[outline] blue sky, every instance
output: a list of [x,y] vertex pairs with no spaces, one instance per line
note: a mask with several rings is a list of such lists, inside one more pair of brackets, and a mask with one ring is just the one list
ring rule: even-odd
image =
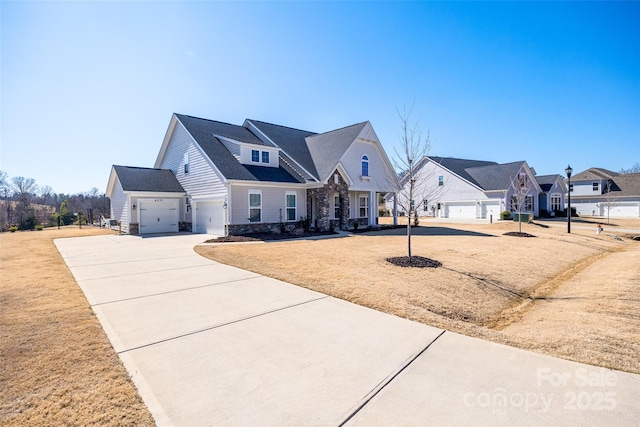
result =
[[576,173],[593,166],[617,171],[640,162],[640,2],[158,2],[1,2],[1,137],[0,168],[12,176],[28,176],[60,193],[86,192],[94,186],[104,191],[112,164],[152,167],[173,112],[240,124],[246,117],[320,133],[369,119],[390,157],[399,142],[401,124],[396,111],[415,102],[413,117],[432,138],[432,155],[507,162],[525,160],[540,174],[562,173],[569,162]]

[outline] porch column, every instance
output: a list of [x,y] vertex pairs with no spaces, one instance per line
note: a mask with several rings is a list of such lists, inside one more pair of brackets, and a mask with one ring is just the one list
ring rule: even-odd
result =
[[375,191],[370,191],[369,194],[369,212],[370,210],[369,219],[369,225],[374,226],[372,225],[376,225],[376,219],[378,215],[378,204]]
[[397,206],[397,193],[393,193],[393,223],[394,227],[398,225]]

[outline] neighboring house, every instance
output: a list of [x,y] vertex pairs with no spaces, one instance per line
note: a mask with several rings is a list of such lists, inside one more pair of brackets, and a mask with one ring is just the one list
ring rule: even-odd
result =
[[[304,219],[319,230],[351,227],[356,222],[361,225],[375,225],[378,217],[377,200],[379,194],[397,191],[399,184],[395,173],[370,123],[365,122],[320,134],[248,119],[240,126],[178,114],[173,114],[153,169],[113,167],[107,193],[112,203],[112,219],[118,220],[126,233],[189,230],[194,232],[220,235],[279,230],[288,224],[295,224]],[[146,187],[128,186],[128,177],[134,170],[139,174],[135,180],[149,180]],[[153,216],[140,211],[141,206],[152,210]]]
[[629,217],[640,218],[640,174],[621,174],[600,168],[591,168],[571,177],[571,207],[575,208],[578,215],[597,216],[607,216],[620,218]]
[[[502,164],[493,162],[430,156],[422,158],[416,165],[415,172],[418,176],[416,184],[418,197],[414,199],[418,207],[418,215],[448,218],[487,219],[491,218],[498,219],[500,212],[505,210],[518,211],[515,198],[516,189],[522,188],[523,200],[522,213],[529,213],[538,216],[541,208],[547,210],[558,203],[557,196],[560,196],[560,209],[562,209],[566,190],[562,178],[558,175],[541,177],[546,190],[543,190],[533,169],[524,161]],[[406,193],[407,185],[407,176],[400,179],[403,189],[400,194]],[[393,195],[387,195],[387,209],[393,209]]]
[[542,191],[539,196],[539,207],[540,211],[545,210],[549,215],[554,216],[561,212],[566,208],[565,203],[565,195],[567,191],[567,187],[561,175],[557,174],[553,175],[536,176],[536,179]]

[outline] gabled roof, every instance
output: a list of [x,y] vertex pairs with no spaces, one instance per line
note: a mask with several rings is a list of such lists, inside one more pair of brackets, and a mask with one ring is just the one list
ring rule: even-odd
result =
[[601,168],[591,168],[572,176],[572,181],[577,182],[575,181],[592,180],[604,180],[619,176],[620,174],[612,171]]
[[174,175],[170,170],[113,165],[113,168],[121,184],[124,191],[155,192],[169,192],[184,193],[185,191]]
[[476,167],[466,169],[467,172],[472,178],[485,191],[494,191],[505,190],[509,188],[513,179],[515,178],[520,171],[525,163],[524,161],[502,164],[495,164],[486,166]]
[[535,176],[536,179],[541,188],[544,192],[548,192],[553,186],[557,180],[558,180],[562,181],[562,177],[558,174],[552,174],[554,175]]
[[245,165],[241,164],[235,157],[214,134],[222,136],[222,132],[230,138],[253,144],[266,145],[247,129],[243,127],[189,116],[174,114],[226,179],[231,180],[261,181],[292,182],[302,183],[304,179],[289,172],[285,167],[273,168]]
[[317,172],[319,180],[324,180],[331,174],[341,158],[357,137],[368,122],[363,122],[357,124],[328,132],[307,137],[306,142]]

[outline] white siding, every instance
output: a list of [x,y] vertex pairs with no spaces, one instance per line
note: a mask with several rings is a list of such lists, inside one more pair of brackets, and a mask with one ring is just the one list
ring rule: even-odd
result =
[[[266,167],[272,167],[276,168],[279,167],[279,161],[278,157],[279,150],[276,148],[267,147],[259,145],[250,145],[244,144],[241,146],[240,157],[240,163],[248,165],[254,165]],[[259,162],[252,162],[252,150],[255,150],[259,152]],[[269,152],[269,163],[262,163],[262,152]]]
[[[178,121],[168,144],[167,149],[159,167],[163,169],[171,169],[189,196],[195,198],[200,198],[211,197],[226,193],[226,187],[223,182],[223,178],[216,172],[204,155],[183,126]],[[188,153],[189,163],[189,172],[185,174],[184,169],[184,153]]]
[[129,225],[129,210],[128,197],[124,192],[121,184],[118,178],[116,178],[110,201],[111,209],[111,219],[119,221],[123,232],[128,233]]
[[[356,140],[347,150],[341,159],[341,163],[346,172],[353,181],[350,190],[374,191],[383,192],[392,191],[394,179],[393,175],[383,158],[380,149],[379,144]],[[362,177],[362,156],[366,155],[368,159],[368,177]]]
[[[602,194],[603,186],[603,181],[599,180],[594,180],[590,181],[586,181],[574,182],[571,183],[573,187],[572,196],[585,196],[583,195],[592,196],[598,196]],[[593,184],[598,182],[598,190],[596,191],[593,190]]]
[[280,187],[263,187],[257,182],[255,186],[246,186],[232,185],[231,190],[231,195],[232,205],[230,215],[230,224],[249,224],[249,190],[260,190],[262,193],[262,223],[271,223],[286,222],[286,192],[295,192],[297,197],[297,207],[296,220],[307,216],[306,197],[306,193],[304,189]]

